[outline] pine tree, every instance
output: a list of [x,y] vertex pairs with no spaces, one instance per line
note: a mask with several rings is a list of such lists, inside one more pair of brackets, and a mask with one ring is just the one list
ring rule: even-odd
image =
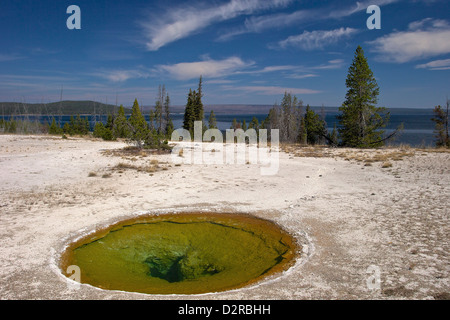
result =
[[333,146],[337,146],[338,144],[338,132],[337,128],[336,123],[335,123],[332,131],[330,137],[329,143]]
[[238,128],[238,123],[235,117],[232,122],[231,128],[229,128],[234,130]]
[[107,121],[105,127],[111,129],[113,128],[114,120],[114,118],[112,114],[110,113],[109,112],[107,119]]
[[307,128],[305,120],[305,117],[301,117],[300,124],[300,128],[298,140],[299,140],[300,144],[302,144],[306,145],[307,143],[307,134],[308,136]]
[[202,76],[200,76],[197,93],[196,92],[195,100],[194,105],[195,103],[194,113],[195,111],[195,120],[198,121],[203,121],[204,119],[204,109],[202,101],[203,94],[202,91]]
[[209,129],[217,129],[217,121],[213,110],[211,110],[209,117]]
[[247,131],[248,128],[246,123],[245,118],[242,123],[242,127],[243,131]]
[[102,138],[104,133],[105,127],[102,122],[97,122],[94,127],[93,134],[94,137],[97,138]]
[[123,105],[120,105],[117,116],[116,117],[113,124],[113,136],[116,138],[127,138],[129,133],[129,129],[127,123],[127,119],[125,115],[125,111]]
[[249,128],[254,128],[252,129],[258,130],[260,127],[258,119],[254,116],[252,119],[252,120],[249,125]]
[[436,146],[439,147],[444,147],[442,146],[450,147],[450,141],[448,125],[449,125],[448,119],[449,117],[449,110],[450,100],[447,99],[446,111],[439,105],[434,108],[433,113],[434,111],[434,116],[431,120],[435,122]]
[[308,144],[316,144],[320,142],[322,138],[326,136],[326,129],[324,121],[319,118],[321,117],[311,109],[309,105],[307,105],[305,114],[304,119],[304,124],[306,128],[306,140]]
[[188,98],[185,110],[183,122],[183,128],[191,132],[191,136],[193,135],[194,123],[196,121],[202,121],[203,127],[203,132],[206,131],[206,126],[203,122],[204,122],[204,110],[202,100],[203,93],[202,92],[202,76],[200,76],[198,87],[198,91],[192,91],[192,89],[189,90]]
[[60,134],[62,133],[62,129],[58,126],[54,117],[52,118],[52,122],[49,128],[49,134],[53,134],[52,135],[56,134]]
[[143,143],[147,137],[149,132],[147,123],[144,116],[142,115],[137,99],[135,99],[132,109],[132,114],[128,120],[128,124],[130,129],[130,133],[129,137],[131,141],[135,143],[138,148],[143,148]]
[[191,89],[190,90],[188,96],[187,103],[185,109],[183,123],[183,128],[191,132],[193,130],[195,118],[194,109],[194,98],[195,90],[193,93]]
[[345,101],[339,110],[343,113],[337,116],[340,124],[339,133],[343,145],[351,147],[375,147],[383,145],[383,141],[382,136],[385,131],[379,130],[387,125],[389,118],[389,114],[385,108],[376,107],[379,93],[379,88],[366,59],[362,48],[358,45],[352,64],[349,69],[346,81],[346,85],[348,89]]

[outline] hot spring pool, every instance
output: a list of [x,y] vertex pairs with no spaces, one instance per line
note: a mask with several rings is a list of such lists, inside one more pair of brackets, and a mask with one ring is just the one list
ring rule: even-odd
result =
[[104,289],[156,294],[193,294],[222,291],[242,287],[260,280],[268,275],[285,270],[294,262],[298,249],[294,238],[274,223],[247,215],[207,213],[181,213],[177,214],[149,215],[120,222],[71,244],[63,255],[61,267],[64,272],[70,264],[78,266],[81,274],[81,283],[85,283]]

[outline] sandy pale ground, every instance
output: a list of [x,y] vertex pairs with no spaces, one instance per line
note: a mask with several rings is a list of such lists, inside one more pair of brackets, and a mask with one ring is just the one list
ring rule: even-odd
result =
[[[214,164],[172,164],[170,155],[118,156],[106,151],[124,147],[125,143],[42,136],[16,136],[0,135],[0,299],[442,299],[450,296],[450,247],[449,237],[450,153],[407,149],[408,155],[384,168],[382,162],[362,162],[350,156],[357,151],[343,149],[327,150],[327,156],[299,151],[281,152],[279,170],[276,175],[260,175],[260,164]],[[67,243],[108,223],[142,213],[180,212],[193,210],[220,212],[244,212],[275,221],[294,235],[302,246],[301,259],[288,271],[247,288],[203,295],[149,295],[103,290],[87,285],[79,285],[67,279],[58,268],[58,260]],[[366,157],[392,150],[359,152]],[[378,290],[374,280],[379,276],[380,286]]]

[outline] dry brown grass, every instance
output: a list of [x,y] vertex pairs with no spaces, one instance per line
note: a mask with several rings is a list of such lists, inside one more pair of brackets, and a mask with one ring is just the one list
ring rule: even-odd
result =
[[283,152],[288,153],[296,157],[312,157],[316,158],[327,157],[332,157],[332,151],[333,149],[326,146],[319,145],[315,146],[304,146],[293,144],[289,144],[283,143],[280,144],[280,148]]
[[381,167],[384,168],[389,168],[393,166],[393,164],[391,162],[387,161],[383,162],[383,163]]
[[124,162],[119,163],[110,170],[117,171],[120,173],[124,172],[126,170],[133,170],[139,172],[149,173],[153,173],[162,170],[168,170],[168,166],[160,166],[158,160],[152,160],[149,165],[136,165]]
[[335,156],[343,158],[348,161],[353,161],[367,163],[383,162],[392,161],[400,161],[407,157],[412,156],[416,153],[413,151],[391,150],[388,149],[370,150],[347,150],[337,153]]
[[[302,157],[321,158],[325,157],[338,159],[339,158],[352,162],[363,164],[366,166],[371,166],[376,163],[381,163],[383,164],[403,160],[407,157],[414,156],[418,150],[410,147],[411,146],[401,146],[393,148],[388,147],[380,149],[363,149],[341,148],[333,148],[326,146],[318,145],[320,146],[304,146],[292,144],[281,144],[281,150],[295,157]],[[431,152],[450,152],[446,149],[442,150],[433,148]]]
[[123,148],[118,149],[106,150],[102,151],[102,154],[108,156],[115,156],[120,157],[124,159],[135,161],[139,158],[144,158],[150,155],[153,155],[166,154],[171,152],[166,150],[143,149],[133,146],[128,146]]

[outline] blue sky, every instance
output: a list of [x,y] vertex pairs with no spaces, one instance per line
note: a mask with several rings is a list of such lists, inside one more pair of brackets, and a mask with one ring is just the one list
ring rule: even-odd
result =
[[[204,104],[273,104],[280,101],[286,90],[311,105],[339,106],[344,100],[346,91],[345,80],[356,47],[361,44],[380,87],[379,106],[396,107],[430,108],[443,103],[450,94],[450,20],[448,14],[450,7],[448,0],[390,0],[332,1],[292,0],[134,1],[59,0],[49,1],[1,0],[0,8],[0,101],[51,102],[59,100],[61,89],[65,100],[93,100],[129,106],[136,97],[142,105],[153,105],[156,98],[159,84],[164,84],[174,105],[184,105],[189,88],[196,89],[199,76],[203,76]],[[65,12],[70,5],[79,5],[81,12],[81,30],[69,30],[65,24],[70,15]],[[368,5],[378,5],[381,10],[381,29],[369,30],[365,24],[370,15],[366,13]]]

